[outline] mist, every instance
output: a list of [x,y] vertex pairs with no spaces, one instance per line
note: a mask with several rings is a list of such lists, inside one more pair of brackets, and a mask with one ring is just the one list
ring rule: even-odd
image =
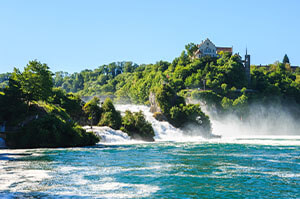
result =
[[209,111],[204,106],[203,111],[210,116],[211,121],[214,134],[218,134],[224,136],[238,136],[273,135],[300,135],[300,123],[299,118],[295,114],[298,110],[296,105],[291,104],[283,106],[278,103],[264,104],[259,103],[255,103],[249,106],[249,112],[248,116],[243,118],[239,117],[235,114],[227,114],[221,117],[217,115],[214,111]]

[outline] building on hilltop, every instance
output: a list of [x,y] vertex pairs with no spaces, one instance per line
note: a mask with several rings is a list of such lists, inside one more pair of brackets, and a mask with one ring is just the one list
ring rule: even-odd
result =
[[[202,41],[202,43],[197,45],[197,49],[198,48],[195,52],[193,57],[191,58],[199,58],[207,56],[214,57],[219,57],[219,53],[222,52],[228,52],[232,54],[233,52],[233,47],[219,47],[215,46],[208,38],[206,40]],[[250,86],[251,82],[250,63],[250,56],[247,52],[247,48],[245,58],[244,60],[240,60],[243,62],[245,74],[246,78],[247,78],[248,86]]]
[[198,58],[206,56],[214,57],[218,57],[218,55],[221,51],[225,52],[229,52],[232,53],[233,51],[233,47],[219,47],[215,46],[208,38],[206,40],[202,41],[202,43],[197,45],[197,48],[199,48],[195,51],[194,58]]

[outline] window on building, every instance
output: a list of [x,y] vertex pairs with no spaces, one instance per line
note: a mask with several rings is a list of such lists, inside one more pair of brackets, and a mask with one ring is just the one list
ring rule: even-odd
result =
[[210,53],[211,51],[212,50],[208,47],[206,47],[205,51],[206,53]]

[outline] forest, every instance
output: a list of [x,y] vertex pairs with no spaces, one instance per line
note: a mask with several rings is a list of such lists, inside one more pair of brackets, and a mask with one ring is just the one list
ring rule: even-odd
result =
[[[143,113],[132,113],[128,111],[123,118],[115,109],[113,103],[150,105],[149,96],[151,92],[157,93],[157,99],[161,107],[164,118],[176,127],[181,127],[180,121],[197,122],[194,117],[189,119],[189,115],[198,116],[204,118],[206,129],[210,131],[210,124],[208,116],[203,113],[199,106],[189,104],[200,104],[210,110],[214,110],[218,117],[222,117],[228,114],[233,114],[240,118],[247,118],[251,104],[255,103],[268,104],[274,104],[278,107],[289,105],[287,109],[295,119],[300,117],[300,68],[292,69],[286,55],[282,62],[277,61],[266,66],[251,66],[251,83],[248,83],[241,55],[221,52],[217,57],[192,58],[196,46],[191,43],[185,46],[185,50],[171,62],[159,61],[154,64],[136,64],[132,62],[115,62],[97,67],[93,70],[85,70],[71,74],[61,71],[52,73],[47,65],[35,60],[29,62],[22,72],[15,68],[13,72],[0,74],[0,97],[1,109],[0,122],[8,121],[8,125],[24,129],[21,132],[27,132],[27,137],[22,138],[22,142],[30,146],[47,146],[47,138],[55,139],[50,146],[65,146],[59,141],[69,135],[72,141],[67,146],[78,146],[96,143],[98,139],[87,133],[78,125],[90,125],[109,126],[114,129],[120,129],[127,133],[133,138],[138,136],[148,141],[153,141],[154,132],[151,126],[145,119]],[[45,125],[51,121],[57,126],[47,126],[43,137],[37,137],[38,143],[31,143],[32,130],[40,131],[40,127]],[[70,129],[57,135],[52,134],[57,129]],[[27,118],[38,117],[37,115],[44,115],[39,119],[34,120]],[[103,96],[108,98],[103,103],[99,100]],[[90,102],[83,102],[84,98],[90,98]],[[178,102],[171,102],[175,96]]]

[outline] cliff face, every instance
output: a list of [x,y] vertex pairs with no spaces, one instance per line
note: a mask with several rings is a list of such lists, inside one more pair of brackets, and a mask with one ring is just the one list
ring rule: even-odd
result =
[[160,107],[156,99],[156,96],[154,92],[150,92],[149,98],[150,106],[150,112],[154,113],[158,112],[156,113],[160,113],[162,112]]

